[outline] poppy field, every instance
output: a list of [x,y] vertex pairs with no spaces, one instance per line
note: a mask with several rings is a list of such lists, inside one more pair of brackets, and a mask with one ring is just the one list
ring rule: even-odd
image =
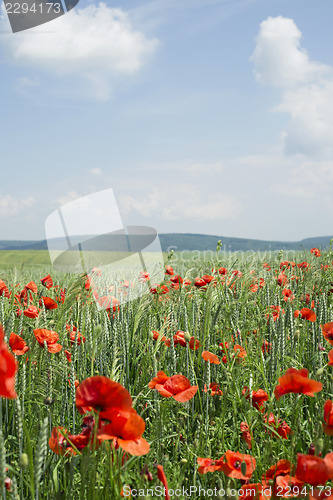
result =
[[[164,281],[156,285],[143,270],[138,278],[150,290],[139,298],[119,304],[110,287],[102,297],[94,290],[93,275],[102,271],[96,267],[84,275],[61,274],[50,267],[4,268],[0,277],[0,498],[31,499],[212,498],[258,500],[289,498],[333,499],[333,251],[296,252],[291,260],[284,257],[283,252],[269,254],[223,254],[219,243],[212,261],[176,261],[171,252],[166,259]],[[125,280],[119,294],[129,294],[132,283]]]

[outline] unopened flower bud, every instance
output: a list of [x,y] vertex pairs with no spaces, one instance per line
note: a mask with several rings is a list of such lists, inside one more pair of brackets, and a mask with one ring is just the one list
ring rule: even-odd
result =
[[28,467],[29,463],[28,455],[26,453],[22,453],[19,460],[19,464],[22,469],[26,469]]
[[191,338],[191,334],[190,336],[189,332],[184,332],[184,337],[187,342],[189,342]]
[[324,445],[324,440],[321,438],[319,438],[316,443],[315,447],[316,453],[318,456],[320,455],[323,449]]

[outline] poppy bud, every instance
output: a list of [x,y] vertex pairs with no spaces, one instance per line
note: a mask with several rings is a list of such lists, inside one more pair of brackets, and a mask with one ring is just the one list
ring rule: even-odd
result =
[[241,463],[241,472],[245,477],[247,469],[246,463],[247,462],[243,461]]
[[317,455],[320,456],[324,446],[324,440],[321,438],[320,437],[317,441],[315,446],[316,452]]
[[180,463],[185,464],[188,462],[186,458],[185,460],[184,458],[180,460]]
[[300,330],[296,330],[294,333],[294,340],[297,341],[298,341],[300,337],[300,332],[301,334]]
[[321,376],[324,372],[325,371],[324,368],[321,368],[317,370],[316,375],[317,377]]
[[314,456],[315,454],[315,447],[313,443],[310,445],[310,447],[308,453],[308,455],[310,455]]
[[26,453],[22,453],[19,460],[19,464],[22,469],[26,469],[28,467],[29,463],[28,455]]
[[191,338],[191,336],[188,332],[184,332],[184,337],[187,342],[189,342]]

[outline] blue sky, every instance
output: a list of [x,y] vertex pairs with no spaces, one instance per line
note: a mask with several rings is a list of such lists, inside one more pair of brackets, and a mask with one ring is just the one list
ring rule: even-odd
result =
[[81,1],[73,11],[49,23],[22,33],[11,34],[5,12],[0,23],[0,92],[1,126],[0,239],[37,239],[45,237],[44,224],[47,216],[64,203],[106,188],[113,188],[125,224],[151,225],[161,232],[191,232],[273,240],[298,240],[306,237],[332,234],[333,198],[333,35],[331,27],[333,5],[330,0],[218,0],[122,0],[100,3]]

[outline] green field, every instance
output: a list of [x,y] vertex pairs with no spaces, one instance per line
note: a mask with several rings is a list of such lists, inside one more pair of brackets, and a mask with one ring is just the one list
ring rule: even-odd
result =
[[49,256],[49,252],[45,250],[38,251],[34,250],[26,250],[22,251],[18,250],[0,250],[0,268],[10,268],[26,266],[51,266],[51,264]]
[[[332,361],[333,284],[332,253],[299,252],[291,262],[282,251],[268,254],[214,252],[210,255],[180,253],[166,256],[166,263],[174,267],[174,275],[166,274],[162,284],[149,293],[140,281],[130,286],[147,291],[133,301],[124,301],[118,308],[111,296],[114,292],[125,298],[129,288],[96,290],[93,277],[57,273],[47,264],[48,252],[0,252],[0,321],[4,329],[4,338],[0,338],[0,496],[5,499],[72,499],[103,500],[140,497],[155,500],[160,487],[168,487],[171,499],[175,490],[192,488],[191,495],[182,492],[177,498],[216,498],[233,500],[297,498],[312,500],[333,497],[333,466],[330,454],[333,450],[333,372]],[[98,308],[96,300],[107,293],[110,297],[109,309]],[[40,280],[49,272],[54,286],[44,287]],[[271,493],[259,496],[262,487]],[[160,497],[168,498],[166,489]]]

